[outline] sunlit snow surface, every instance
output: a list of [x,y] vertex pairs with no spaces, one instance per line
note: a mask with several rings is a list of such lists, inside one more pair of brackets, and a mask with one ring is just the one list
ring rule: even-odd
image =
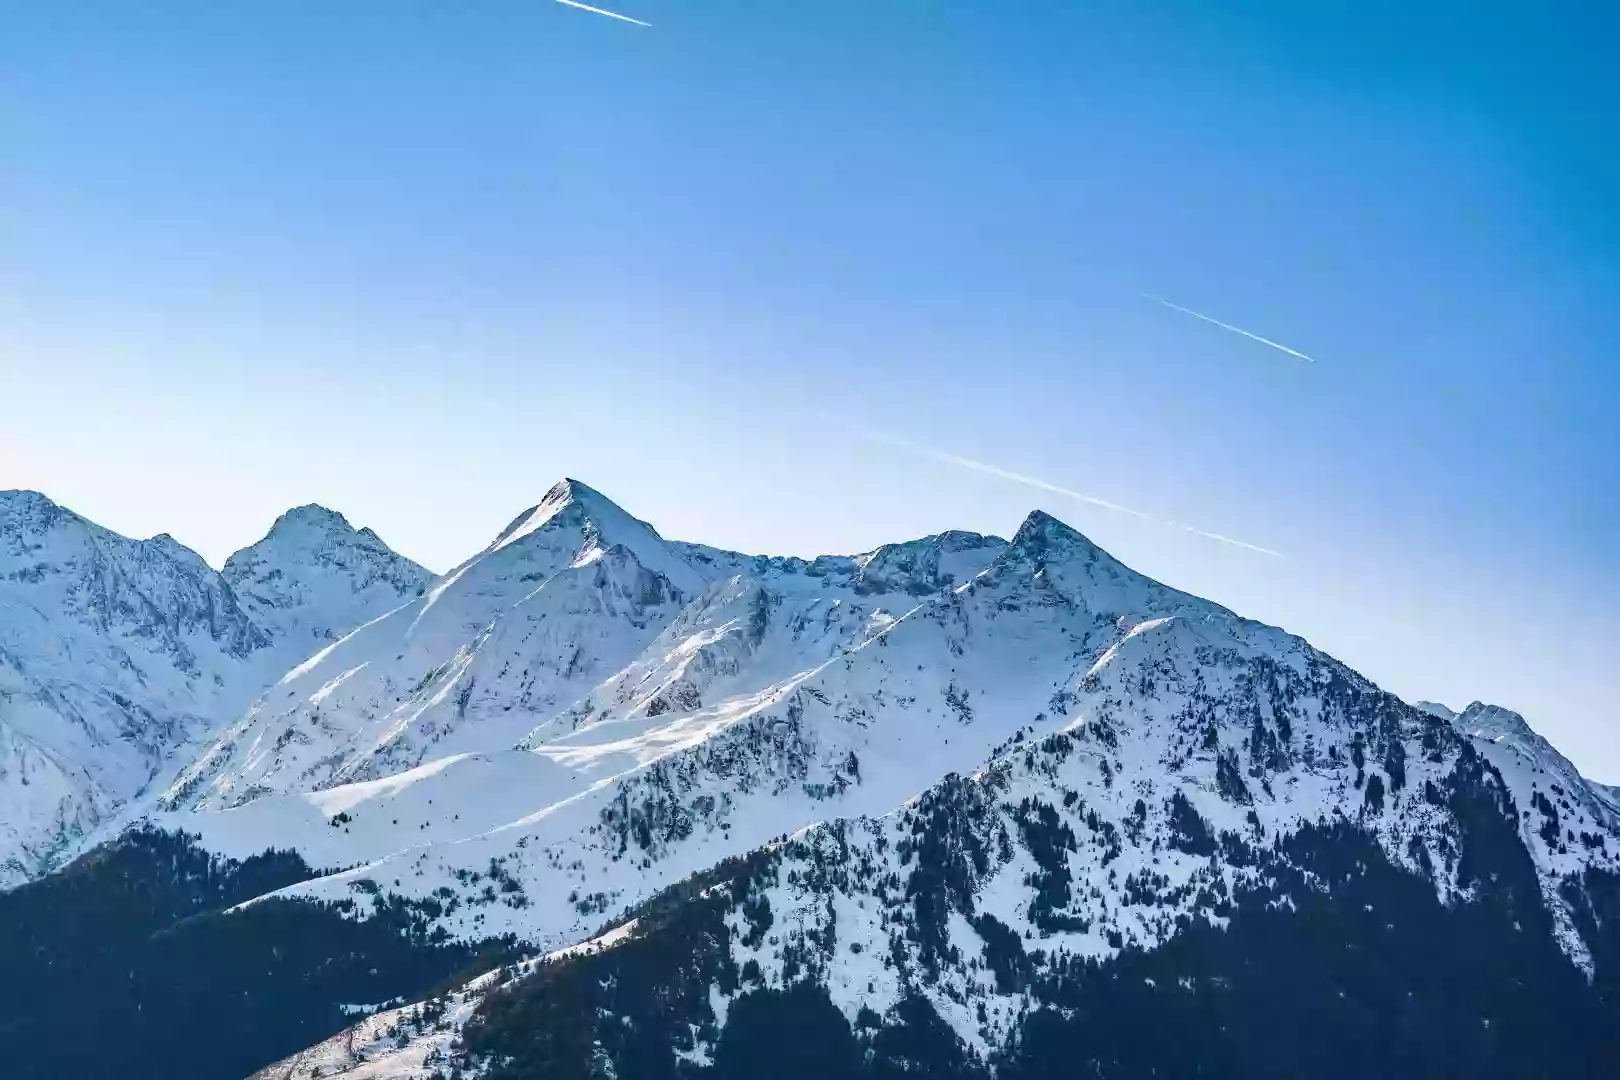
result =
[[[1452,724],[1498,768],[1519,809],[1542,797],[1557,803],[1560,831],[1615,833],[1615,795],[1588,784],[1517,716],[1490,708],[1406,707],[1304,641],[1138,575],[1047,514],[1032,514],[1011,541],[951,532],[854,556],[756,558],[668,540],[580,483],[563,481],[473,558],[290,669],[146,805],[157,824],[199,835],[205,848],[236,857],[289,846],[330,872],[285,893],[339,899],[375,885],[409,897],[454,898],[439,923],[464,939],[511,931],[545,951],[576,949],[630,907],[727,857],[772,846],[784,869],[768,892],[780,939],[813,934],[832,913],[840,943],[863,945],[822,974],[843,1009],[892,1005],[902,990],[883,960],[896,911],[870,880],[811,890],[786,869],[827,850],[883,873],[901,870],[897,843],[929,800],[958,796],[985,807],[981,828],[1015,837],[973,882],[976,905],[1043,950],[1098,957],[1167,937],[1206,888],[1234,889],[1248,870],[1169,846],[1168,799],[1181,792],[1210,825],[1264,842],[1311,822],[1358,821],[1404,866],[1425,853],[1443,899],[1453,899],[1445,852],[1446,814],[1419,794],[1456,767],[1459,739],[1443,754],[1423,744],[1430,715]],[[452,1036],[400,1026],[406,1011],[383,1011],[273,1075],[426,1076]],[[1032,920],[1034,864],[1012,817],[1025,798],[1049,805],[1081,841],[1067,856],[1073,897],[1062,929]],[[982,1048],[1002,1037],[1025,1000],[999,991],[982,964],[945,972],[929,997],[965,1041]],[[1526,812],[1521,827],[1571,958],[1589,962],[1555,889],[1561,876],[1620,853],[1544,838],[1542,816]],[[1397,785],[1383,756],[1352,764],[1353,709],[1392,717],[1388,740],[1404,747],[1405,785]],[[767,981],[782,979],[780,940],[736,953],[757,960]],[[488,982],[454,995],[445,1014],[451,1031],[467,1017]],[[947,931],[965,957],[981,953],[977,930],[954,914]],[[1252,764],[1259,732],[1279,746],[1262,768]],[[1367,808],[1366,786],[1376,780],[1388,792],[1382,811]],[[1221,761],[1241,762],[1242,792],[1222,778]],[[983,1020],[959,1001],[986,1002]]]
[[31,492],[0,492],[0,886],[15,884],[47,869],[112,826],[130,800],[171,772],[217,732],[218,719],[240,713],[268,682],[339,632],[402,602],[430,579],[428,573],[329,511],[311,506],[288,512],[260,543],[234,555],[221,575],[168,535],[137,542],[114,534]]

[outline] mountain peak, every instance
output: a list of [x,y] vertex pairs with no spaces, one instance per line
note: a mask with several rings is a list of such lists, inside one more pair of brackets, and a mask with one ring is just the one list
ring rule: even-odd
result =
[[1021,524],[1002,559],[1006,568],[1022,567],[1034,572],[1035,580],[1079,606],[1110,616],[1129,616],[1132,620],[1176,614],[1232,615],[1220,605],[1177,590],[1129,567],[1075,529],[1043,510],[1034,510]]
[[42,493],[32,490],[12,489],[0,491],[0,533],[22,528],[40,529],[49,527],[61,518],[83,520]]
[[1551,767],[1577,776],[1576,768],[1519,714],[1504,707],[1475,700],[1459,713],[1453,714],[1449,723],[1463,735],[1513,751],[1537,762],[1544,767]]
[[110,545],[143,558],[155,557],[185,568],[188,573],[208,575],[213,572],[201,556],[165,531],[145,540],[133,540],[99,525],[37,491],[29,490],[0,490],[0,533],[28,533],[37,536],[59,529],[73,530],[85,542],[95,545]]
[[221,573],[257,621],[280,639],[307,643],[325,641],[419,594],[433,577],[429,571],[393,551],[371,529],[355,529],[340,512],[313,503],[291,508],[278,517],[262,540],[229,556]]
[[549,489],[544,501],[571,501],[597,499],[605,499],[604,495],[575,478],[564,477]]
[[159,552],[163,556],[178,564],[189,566],[194,570],[211,572],[207,566],[206,561],[197,553],[174,538],[170,533],[165,532],[155,535],[142,543],[147,550]]
[[1014,535],[1010,545],[1015,551],[1030,556],[1043,557],[1050,553],[1075,552],[1107,556],[1103,551],[1086,536],[1044,510],[1036,509],[1029,513]]
[[355,529],[342,513],[314,503],[292,507],[278,516],[262,539],[228,557],[223,567],[224,577],[236,586],[243,578],[262,569],[259,565],[267,561],[277,564],[291,562],[332,561],[336,552],[347,549],[405,563],[425,577],[427,572],[396,553],[370,528]]
[[30,505],[43,505],[57,506],[52,499],[42,493],[31,489],[2,489],[0,493],[0,506],[13,505],[17,506]]
[[1466,733],[1490,739],[1499,739],[1505,736],[1540,738],[1539,734],[1534,731],[1522,715],[1500,706],[1475,700],[1459,713],[1455,713],[1451,721]]
[[315,503],[310,503],[291,508],[279,516],[273,524],[268,535],[272,536],[292,530],[317,529],[328,530],[355,531],[343,514]]
[[592,487],[571,478],[563,478],[551,486],[539,502],[518,515],[497,535],[488,550],[492,552],[522,539],[556,520],[572,520],[576,517],[591,521],[610,544],[618,539],[617,529],[632,528],[635,533],[648,534],[659,540],[658,530],[639,518],[632,517],[616,502]]
[[368,528],[355,529],[342,513],[314,503],[309,503],[289,509],[276,518],[266,535],[258,542],[231,555],[225,562],[225,572],[228,580],[234,576],[233,567],[238,568],[245,563],[264,559],[270,551],[279,552],[282,558],[298,552],[324,552],[343,547],[369,549],[392,558],[402,558],[390,549],[374,531]]
[[[588,485],[571,478],[563,478],[547,491],[541,502],[517,515],[484,551],[465,564],[463,568],[542,533],[572,547],[575,562],[589,558],[592,553],[620,547],[633,554],[644,568],[661,574],[686,595],[693,595],[705,585],[705,580],[690,563],[669,546],[651,525],[637,518]],[[545,547],[554,541],[540,541]]]

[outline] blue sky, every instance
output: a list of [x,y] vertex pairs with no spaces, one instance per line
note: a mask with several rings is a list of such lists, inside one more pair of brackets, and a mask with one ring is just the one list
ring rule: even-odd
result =
[[[670,535],[765,552],[853,550],[950,526],[1009,533],[1031,507],[1048,508],[1142,570],[1304,635],[1402,695],[1516,707],[1594,777],[1620,781],[1620,91],[1606,48],[1620,30],[1608,4],[1248,5],[837,0],[626,0],[605,4],[655,24],[646,30],[542,0],[39,4],[0,0],[0,486],[34,487],[123,533],[170,531],[217,563],[290,504],[320,500],[437,569],[459,561],[563,474],[590,482]],[[900,448],[904,442],[988,464],[1150,514],[1135,517]],[[1308,363],[1144,299],[1150,292],[1310,354]],[[1161,524],[1166,518],[1278,551],[1279,559]]]

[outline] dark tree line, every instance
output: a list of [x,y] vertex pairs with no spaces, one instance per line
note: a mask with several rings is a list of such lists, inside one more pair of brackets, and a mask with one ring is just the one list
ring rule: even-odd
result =
[[0,1073],[10,1080],[81,1080],[102,1076],[131,1080],[235,1080],[341,1030],[353,1020],[339,1006],[418,997],[464,973],[491,968],[511,956],[504,941],[473,947],[446,943],[428,930],[428,906],[375,893],[333,905],[271,899],[228,914],[226,908],[312,876],[313,871],[291,852],[271,852],[241,861],[213,858],[182,835],[145,830],[99,849],[58,873],[0,895],[0,1045],[5,1047]]

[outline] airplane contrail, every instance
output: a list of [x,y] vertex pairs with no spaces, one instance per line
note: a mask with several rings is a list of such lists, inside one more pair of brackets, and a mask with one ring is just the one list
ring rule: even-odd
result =
[[1287,346],[1244,329],[1174,303],[1163,298],[1149,293],[1140,293],[1142,297],[1174,310],[1199,319],[1231,332],[1238,334],[1308,362],[1315,362],[1314,358]]
[[574,0],[556,0],[556,2],[575,8],[601,15],[643,27],[650,27],[651,24],[628,16],[596,7]]
[[890,446],[910,454],[993,476],[1066,497],[1083,503],[1177,529],[1215,541],[1276,558],[1287,558],[1278,551],[1131,508],[1034,477],[944,451],[920,445],[898,437],[868,431],[859,433],[868,440]]

